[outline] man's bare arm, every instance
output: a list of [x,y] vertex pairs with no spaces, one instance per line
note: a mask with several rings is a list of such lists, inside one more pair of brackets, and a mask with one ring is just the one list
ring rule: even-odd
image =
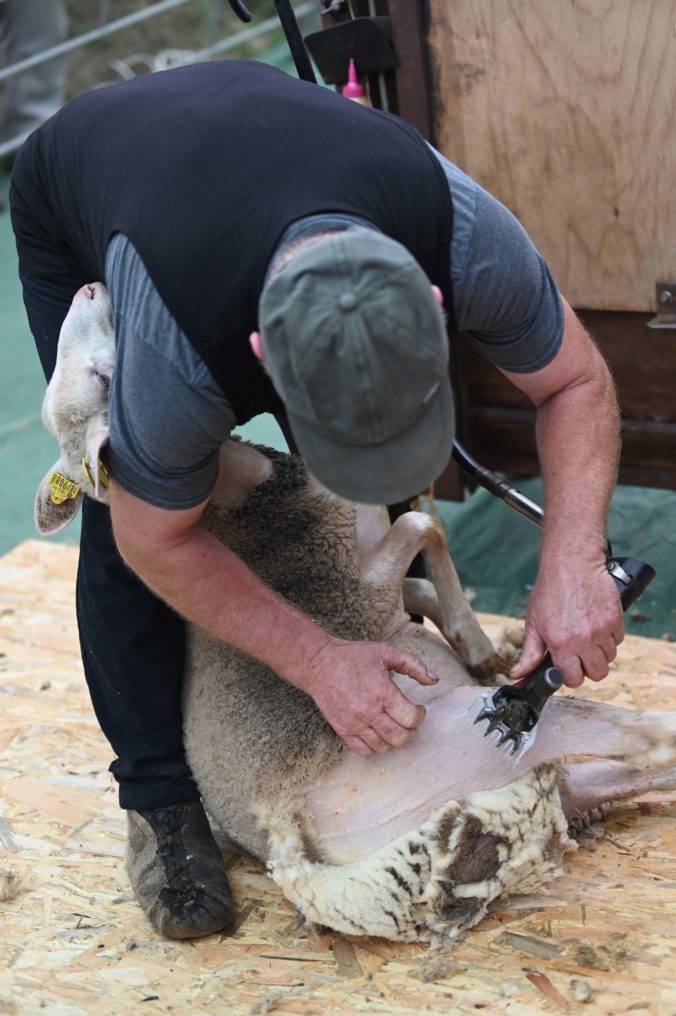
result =
[[388,670],[397,670],[424,684],[435,683],[422,664],[410,654],[384,643],[350,642],[334,637],[262,582],[236,555],[198,525],[207,502],[186,510],[168,510],[148,505],[111,480],[110,505],[117,546],[127,565],[162,599],[182,615],[220,639],[263,662],[289,682],[311,695],[330,724],[352,749],[364,755],[404,744],[425,715],[423,709],[412,704],[390,680]]
[[512,672],[516,677],[529,673],[549,648],[555,664],[563,670],[568,686],[581,685],[585,674],[595,681],[605,677],[624,633],[621,605],[615,586],[605,567],[606,522],[609,503],[616,480],[619,452],[619,415],[613,382],[606,364],[569,305],[564,300],[564,334],[561,348],[553,361],[541,370],[530,374],[503,373],[537,405],[537,438],[545,491],[545,514],[539,571],[527,610],[525,647],[518,665]]

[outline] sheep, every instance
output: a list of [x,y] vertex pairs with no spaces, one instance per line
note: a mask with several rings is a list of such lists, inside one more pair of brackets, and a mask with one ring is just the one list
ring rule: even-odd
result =
[[[576,849],[575,835],[583,816],[609,801],[676,786],[676,713],[642,714],[558,694],[547,704],[532,748],[521,758],[501,753],[472,721],[472,710],[486,686],[494,687],[504,667],[469,606],[448,553],[443,527],[428,514],[408,512],[391,525],[384,507],[351,504],[323,488],[296,457],[231,439],[221,448],[219,479],[200,523],[235,552],[266,582],[335,635],[353,639],[385,639],[416,654],[440,680],[435,687],[418,686],[395,674],[391,677],[427,715],[406,746],[365,759],[351,752],[324,719],[312,699],[251,658],[189,624],[183,703],[186,753],[208,813],[238,847],[263,861],[273,879],[306,919],[342,932],[409,941],[454,940],[481,920],[491,902],[506,894],[535,891],[561,870],[565,852]],[[44,422],[60,444],[61,457],[39,486],[35,504],[38,529],[43,535],[62,527],[77,513],[81,492],[54,505],[54,472],[101,501],[107,498],[98,464],[106,433],[105,384],[91,385],[114,361],[114,334],[104,287],[96,285],[86,300],[76,298],[60,335],[58,365],[45,397]],[[418,552],[425,556],[431,580],[405,578],[408,565]],[[422,613],[436,624],[440,635],[410,620],[410,612]],[[98,303],[95,325],[86,312]]]

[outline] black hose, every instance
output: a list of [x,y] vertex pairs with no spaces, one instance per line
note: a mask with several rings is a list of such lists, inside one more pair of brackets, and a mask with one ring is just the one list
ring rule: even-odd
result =
[[453,445],[452,456],[471,479],[495,496],[504,501],[507,505],[537,526],[541,526],[544,515],[542,508],[535,502],[516,489],[496,474],[479,464],[467,451],[461,444],[455,441]]
[[297,22],[290,0],[274,0],[278,16],[287,41],[299,78],[306,81],[317,84],[317,80],[311,63],[309,55]]
[[229,0],[230,6],[233,11],[240,20],[246,23],[251,22],[252,16],[244,4],[239,0]]

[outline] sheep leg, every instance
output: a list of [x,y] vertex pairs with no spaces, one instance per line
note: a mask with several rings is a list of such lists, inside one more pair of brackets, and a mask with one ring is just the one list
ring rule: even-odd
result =
[[404,609],[410,614],[420,615],[431,620],[436,627],[440,629],[443,622],[439,600],[436,590],[430,581],[422,578],[406,576],[403,583],[403,599]]
[[671,791],[676,790],[676,766],[655,770],[644,770],[622,761],[605,759],[600,761],[587,761],[572,764],[562,769],[557,778],[562,805],[567,818],[577,818],[594,808],[614,801],[638,797],[646,793]]
[[410,512],[398,517],[379,543],[361,562],[362,577],[365,581],[382,589],[399,590],[403,587],[407,569],[416,555],[422,552],[431,578],[432,591],[428,586],[406,584],[406,594],[413,593],[412,599],[425,608],[425,614],[431,617],[449,644],[463,661],[472,675],[480,679],[490,678],[505,669],[467,601],[449,554],[445,534],[442,525],[430,516],[419,512]]

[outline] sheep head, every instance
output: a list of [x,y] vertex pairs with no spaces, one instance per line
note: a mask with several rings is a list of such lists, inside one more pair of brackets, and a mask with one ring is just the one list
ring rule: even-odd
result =
[[85,494],[107,504],[107,476],[101,458],[102,451],[108,440],[108,400],[115,354],[115,335],[110,301],[105,287],[98,282],[82,287],[75,295],[60,332],[55,370],[46,391],[42,408],[43,424],[59,443],[60,456],[40,482],[35,499],[35,521],[39,533],[46,535],[60,531],[75,517]]

